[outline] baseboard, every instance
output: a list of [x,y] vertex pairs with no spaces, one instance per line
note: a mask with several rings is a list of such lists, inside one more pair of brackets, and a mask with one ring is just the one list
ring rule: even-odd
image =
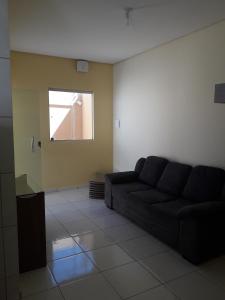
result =
[[53,188],[45,189],[44,192],[46,193],[50,193],[64,191],[74,189],[84,188],[88,188],[89,184],[90,183],[87,183],[83,184],[74,186],[70,186],[58,188]]

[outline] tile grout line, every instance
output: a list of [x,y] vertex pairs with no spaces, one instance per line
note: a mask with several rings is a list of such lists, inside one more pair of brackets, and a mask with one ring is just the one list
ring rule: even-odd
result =
[[[54,285],[56,286],[53,286],[49,288],[42,290],[39,291],[34,293],[31,293],[27,295],[23,296],[21,290],[20,292],[22,296],[21,300],[25,300],[29,298],[34,296],[43,294],[44,293],[48,292],[57,288],[58,290],[58,285]],[[20,298],[18,299],[20,300]]]
[[[111,227],[103,228],[102,228],[92,220],[89,216],[85,215],[83,216],[88,217],[86,218],[99,228],[99,231],[101,231],[105,233],[104,229],[115,227],[117,227],[125,225],[127,223],[123,224],[117,225]],[[54,214],[55,213],[51,213],[56,217],[57,220],[64,229],[69,235],[69,236],[73,238],[74,237],[76,236],[74,235],[72,235],[67,229],[61,220],[58,219]],[[82,235],[88,234],[94,232],[98,231],[96,230],[97,231],[92,231],[85,233],[81,234],[77,234],[77,236]],[[83,214],[82,212],[81,210],[81,214]],[[110,215],[112,215],[111,213]],[[106,214],[105,216],[107,216]],[[70,223],[69,221],[68,223]],[[78,221],[79,223],[79,220]]]
[[[144,293],[158,287],[163,286],[171,292],[179,300],[179,296],[175,294],[175,292],[170,288],[171,287],[167,284],[173,281],[183,277],[187,275],[188,274],[195,273],[198,271],[191,271],[187,273],[174,278],[170,280],[166,281],[161,280],[155,273],[142,265],[140,260],[138,260],[133,257],[129,255],[133,260],[133,261],[116,266],[103,270],[99,269],[95,262],[93,261],[86,255],[98,270],[97,274],[92,274],[84,277],[82,278],[74,279],[70,281],[59,283],[58,284],[55,278],[53,274],[53,276],[58,287],[59,286],[65,284],[71,284],[76,282],[80,280],[85,280],[85,279],[98,274],[103,276],[114,290],[118,293],[108,280],[104,275],[105,271],[110,271],[133,263],[137,263],[147,272],[153,276],[159,283],[156,287],[153,287],[146,290],[142,292],[136,294],[130,297],[124,299],[129,299],[133,297]],[[107,247],[109,246],[105,246],[105,247],[98,248],[95,250],[102,249]],[[93,250],[87,250],[89,251],[81,252],[84,253],[90,252]],[[80,253],[73,255],[69,256],[69,257],[74,256],[81,254],[81,253]],[[163,252],[161,252],[159,253],[152,255],[154,256],[159,254]],[[50,271],[52,270],[49,267]]]
[[[86,215],[85,215],[88,219],[90,221],[94,223],[99,229],[99,231],[101,231],[105,233],[106,234],[108,233],[106,232],[104,231],[111,228],[113,228],[122,226],[127,225],[127,223],[116,225],[104,228],[101,227],[92,220],[92,218],[91,218]],[[72,238],[75,237],[75,235],[73,235],[68,231],[63,222],[58,219],[54,214],[55,213],[52,213],[60,224]],[[92,231],[84,233],[78,234],[76,236],[79,236],[87,234],[94,232],[97,232],[97,229],[96,231]],[[138,238],[142,236],[146,236],[145,235],[144,233],[143,235],[132,238],[126,240],[125,241],[132,240]],[[119,243],[124,241],[124,240],[120,240],[122,241],[115,241],[115,243]],[[108,235],[109,237],[111,236],[109,235]],[[83,214],[82,211],[81,213]],[[71,223],[73,222],[72,220]],[[105,216],[107,216],[106,214]],[[69,221],[68,223],[70,223]],[[79,220],[78,221],[79,223]]]
[[[97,274],[101,275],[107,282],[116,293],[119,297],[121,299],[123,299],[119,294],[117,291],[104,275],[105,272],[111,270],[127,265],[128,265],[135,262],[139,264],[138,261],[136,261],[123,249],[116,243],[112,244],[115,245],[116,245],[128,255],[133,261],[124,264],[118,265],[120,266],[115,266],[111,268],[104,270],[100,270],[97,265],[96,265],[94,261],[92,261],[86,253],[94,250],[103,249],[109,247],[109,245],[105,246],[99,248],[86,251],[85,251],[81,248],[83,251],[82,253],[86,254],[86,256],[94,265],[99,271]],[[72,284],[72,282],[75,282],[79,280],[78,278],[77,280],[73,280],[69,282],[69,281],[66,283],[70,284],[68,283]],[[59,282],[58,284],[55,277],[54,275],[53,275],[54,278],[57,284],[60,286]],[[79,279],[81,280],[89,277],[88,275],[87,277],[81,278]],[[103,229],[100,228],[100,231],[105,233]],[[75,237],[71,236],[73,239],[74,241],[74,238]],[[75,242],[79,247],[79,244]],[[76,255],[71,255],[74,256],[79,254],[74,254]],[[157,280],[159,283],[161,282]],[[123,226],[123,225],[124,224],[120,225]],[[160,283],[159,286],[161,285]],[[148,273],[150,273],[149,271]],[[50,270],[51,272],[51,269]],[[155,276],[154,277],[155,279]]]
[[[158,276],[156,276],[154,272],[152,272],[142,264],[141,265],[141,260],[136,259],[125,250],[127,249],[124,249],[118,244],[122,241],[116,241],[112,244],[117,246],[121,249],[130,257],[134,260],[132,261],[137,263],[141,266],[154,277],[160,282],[160,285],[157,287],[162,286],[163,286],[171,292],[178,299],[180,299],[180,297],[174,293],[174,292],[170,287],[168,284],[169,283],[185,276],[188,274],[194,273],[198,273],[200,276],[205,278],[215,286],[215,282],[211,280],[206,276],[203,274],[201,274],[199,270],[190,271],[190,272],[181,275],[170,280],[166,281],[161,280]],[[105,229],[110,228],[126,225],[126,223],[124,224],[120,224],[115,226],[104,228],[100,228],[97,223],[92,222],[98,226],[100,231],[104,232],[106,235]],[[91,251],[108,247],[109,245],[94,249],[86,251],[81,247],[79,245],[76,241],[74,242],[80,247],[83,252],[83,253]],[[74,236],[72,236],[58,219],[57,219],[69,235],[74,241]],[[106,271],[110,270],[121,267],[121,266],[126,265],[132,263],[132,262],[130,262],[125,264],[108,269]],[[149,256],[143,259],[145,259],[159,254],[161,253],[168,252],[170,251],[166,250],[165,251],[159,252],[153,255]],[[81,211],[82,215],[83,213],[88,220],[92,221],[92,218],[89,217],[89,215],[85,215],[86,214],[82,212],[82,210],[78,208]],[[104,273],[106,270],[96,273],[98,274],[102,274],[102,275],[110,285],[111,287],[111,285],[102,273]],[[140,237],[136,237],[126,240],[127,241],[134,240],[139,238]],[[78,234],[78,236],[87,234],[89,233],[85,233],[83,234]],[[137,295],[145,293],[147,291],[139,293]],[[132,296],[125,299],[129,299],[135,296],[135,295]],[[108,215],[103,215],[103,217],[105,216],[106,217]],[[75,283],[78,280],[74,280]],[[81,280],[85,278],[86,277],[82,278],[81,279]],[[68,284],[70,283],[72,282],[68,282]],[[71,203],[71,201],[68,202]],[[77,201],[72,201],[75,202]],[[113,214],[108,214],[111,215]],[[95,232],[97,231],[92,231]],[[150,290],[153,288],[149,289]]]
[[120,297],[120,294],[118,292],[111,283],[104,275],[102,271],[102,276],[106,281],[112,289],[113,289],[120,299],[123,299],[121,295]]
[[8,57],[6,57],[0,56],[0,59],[7,60],[9,61],[10,60],[10,56]]
[[13,116],[11,115],[4,115],[4,116],[0,114],[0,119],[13,119]]
[[[140,260],[135,258],[127,252],[126,249],[122,248],[120,245],[121,242],[129,241],[137,239],[145,236],[145,234],[143,234],[143,235],[132,238],[125,240],[117,241],[113,241],[113,244],[118,246],[121,249],[129,256],[134,260],[138,262]],[[77,236],[81,236],[96,232],[98,231],[92,231],[85,233],[74,235],[70,234],[70,232],[69,232],[61,221],[57,219],[62,226],[69,235],[74,240],[75,237]],[[113,226],[105,228],[102,228],[100,227],[95,223],[99,228],[99,231],[104,232],[107,236],[107,232],[104,231],[111,228],[113,228],[127,225],[126,223]],[[84,251],[82,252],[87,252],[104,248],[108,247],[111,245],[103,246],[98,248],[85,251],[82,247],[80,247],[78,243],[75,240],[75,243]],[[164,250],[166,251],[161,251],[156,253],[156,254],[146,257],[146,259],[153,256],[157,255],[161,253],[168,252],[168,250]],[[93,220],[88,217],[87,218],[91,221]],[[134,225],[136,225],[135,222]],[[111,236],[109,235],[108,235],[109,237]],[[105,216],[107,216],[106,214]],[[147,237],[147,234],[146,235]]]
[[156,286],[155,286],[146,290],[131,296],[129,296],[125,298],[122,299],[127,300],[134,298],[132,297],[134,297],[144,294],[155,289],[160,288],[158,287],[163,287],[163,285],[158,285]]
[[[50,211],[50,215],[53,215],[59,223],[65,230],[69,235],[74,240],[75,236],[72,236],[64,226],[64,224],[51,212]],[[103,274],[106,270],[102,270],[104,271],[98,270],[100,271],[96,274],[101,274],[115,291],[118,294],[116,290],[111,285],[108,281]],[[59,283],[58,284],[54,275],[48,265],[48,268],[56,283],[56,285],[60,290],[61,291]],[[93,250],[93,249],[88,251],[84,251],[84,249],[82,249],[76,241],[73,242],[77,243],[75,244],[79,246],[82,252],[80,252],[85,254],[85,253]],[[124,249],[119,246],[117,241],[112,241],[114,245],[116,245],[122,250],[126,253],[126,251],[124,251]],[[98,268],[93,261],[89,258],[87,254],[86,253],[86,257]],[[106,232],[103,230],[107,228],[102,229],[102,228],[98,226],[100,231],[104,233]],[[122,266],[121,264],[120,266],[116,266],[112,268],[108,269],[107,270],[113,269],[118,267]],[[89,216],[85,215],[91,222],[92,220]],[[133,262],[137,260],[135,258],[134,261],[124,264],[123,265],[125,265]],[[121,225],[116,225],[118,226],[122,226],[127,224],[119,224]],[[140,237],[137,237],[129,239],[130,240],[137,238],[139,238]],[[133,258],[127,253],[129,257],[133,260]],[[105,247],[101,247],[101,249],[107,247],[106,245]],[[73,280],[73,282],[77,281],[78,280]],[[112,228],[111,226],[108,228]],[[71,283],[71,281],[67,283]],[[137,263],[139,264],[138,260]],[[75,256],[74,255],[70,255],[73,256]],[[84,276],[83,280],[85,278]],[[121,298],[120,295],[119,297]],[[113,227],[115,227],[114,225]],[[99,249],[98,247],[97,249]],[[78,254],[74,254],[76,255]],[[82,214],[82,211],[81,212]],[[82,281],[82,278],[81,279]]]
[[[141,264],[141,260],[137,259],[133,256],[129,254],[126,250],[127,249],[124,249],[118,244],[122,241],[117,241],[119,242],[116,242],[112,245],[116,245],[128,255],[133,261],[128,263],[122,264],[118,266],[115,266],[111,268],[105,270],[101,270],[97,273],[102,275],[107,281],[113,289],[118,295],[123,300],[115,289],[107,279],[104,275],[103,273],[107,271],[113,270],[123,266],[128,265],[135,262],[137,263],[156,279],[159,283],[158,287],[163,286],[166,288],[179,300],[178,295],[175,294],[174,291],[169,288],[165,283],[165,281],[163,281],[153,272]],[[83,251],[83,253],[92,252],[90,251],[106,248],[110,246],[111,245],[106,245],[108,246],[105,246],[90,250],[86,251],[81,248]],[[154,253],[156,254],[143,258],[146,259],[155,256],[168,251],[165,250],[165,251]],[[156,287],[154,287],[140,293],[138,293],[128,298],[124,298],[127,299],[131,298],[133,297],[144,293]],[[137,237],[126,240],[125,241],[135,240],[141,237]],[[95,266],[96,267],[98,266],[87,256]],[[104,229],[99,228],[101,229],[99,230],[105,233]],[[127,225],[125,224],[121,224],[120,226]],[[81,280],[86,278],[88,277],[83,277],[85,278],[81,278]],[[73,280],[73,282],[76,282],[78,280]],[[75,236],[70,236],[74,239]],[[183,276],[180,276],[175,279],[177,279]],[[79,246],[79,245],[77,242],[76,244]],[[112,227],[116,227],[118,226],[114,226]],[[94,233],[92,232],[91,232],[89,233]],[[84,234],[83,234],[81,235],[86,235]],[[142,237],[146,235],[141,236]]]
[[60,286],[57,286],[57,288],[59,292],[62,297],[63,300],[66,300],[66,298],[65,298],[61,289]]
[[219,281],[220,282],[217,282],[213,280],[211,280],[208,276],[204,274],[203,274],[199,269],[194,272],[196,273],[202,277],[203,278],[212,283],[212,284],[221,288],[225,291],[225,288],[223,283]]
[[[75,235],[71,235],[63,225],[64,224],[60,223],[67,232],[69,235],[69,237],[66,237],[58,240],[60,240],[70,238],[72,238],[76,244],[78,246],[82,249],[81,253],[85,253],[100,249],[106,248],[111,246],[114,245],[118,246],[121,250],[122,250],[130,257],[135,261],[137,261],[140,265],[140,262],[142,259],[137,259],[126,251],[127,250],[120,246],[120,243],[123,242],[131,241],[142,237],[145,237],[145,235],[143,235],[128,239],[129,240],[116,241],[112,241],[112,244],[107,245],[96,248],[91,249],[89,250],[85,250],[76,242],[75,238],[81,236],[83,236],[97,232],[102,232],[106,234],[107,234],[103,229],[99,228],[99,230],[93,231],[88,232]],[[158,255],[162,253],[169,252],[168,250],[163,250],[151,255],[144,258],[143,257],[143,260]],[[62,259],[68,257],[74,256],[79,254],[78,252],[77,254],[73,254],[68,256],[57,259],[56,260]],[[110,238],[110,235],[107,236]]]
[[[100,272],[99,271],[100,275],[102,272],[102,275],[107,281],[110,285],[115,291],[118,295],[118,293],[117,292],[110,283],[111,282],[108,282],[108,281],[103,274],[104,271]],[[104,232],[104,231],[101,227],[100,230]],[[89,216],[86,215],[89,220],[90,220]],[[60,224],[64,225],[60,222],[60,221],[59,219]],[[121,247],[119,248],[123,250]],[[74,239],[73,235],[72,238]],[[80,245],[77,243],[75,243],[79,245],[78,246]],[[63,227],[66,229],[64,226]],[[66,231],[68,232],[67,229]],[[82,247],[81,249],[83,250]],[[115,244],[117,244],[116,242]],[[87,250],[86,252],[88,252]]]

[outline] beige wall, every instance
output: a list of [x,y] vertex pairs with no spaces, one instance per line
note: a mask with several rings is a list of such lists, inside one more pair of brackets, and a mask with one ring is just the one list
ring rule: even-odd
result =
[[[38,140],[40,140],[40,116],[39,93],[35,91],[14,89],[12,94],[13,102],[13,118],[14,140],[15,164],[15,173],[16,177],[26,174],[28,178],[29,182],[32,182],[38,186],[42,186],[41,173],[41,151],[37,144]],[[31,146],[31,140],[34,136],[34,151],[32,151]]]
[[140,156],[155,155],[160,155],[183,162],[195,164],[206,164],[225,167],[225,104],[217,104],[213,103],[215,83],[225,82],[225,21],[218,24],[137,56],[115,65],[114,70],[114,120],[121,119],[121,129],[114,129],[114,170],[123,170],[133,168],[135,162]]
[[[42,143],[42,182],[45,189],[71,186],[84,184],[98,171],[110,171],[112,168],[112,65],[106,64],[90,63],[90,71],[87,73],[77,73],[74,60],[31,54],[16,52],[12,52],[12,82],[13,88],[20,89],[27,89],[37,91],[40,95],[40,132]],[[94,109],[95,113],[95,137],[94,141],[57,141],[53,143],[49,141],[49,123],[48,100],[48,88],[52,88],[85,91],[93,91],[95,98],[95,105]]]

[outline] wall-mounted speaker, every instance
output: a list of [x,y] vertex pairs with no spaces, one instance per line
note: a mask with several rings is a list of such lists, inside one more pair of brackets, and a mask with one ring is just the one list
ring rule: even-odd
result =
[[77,72],[82,72],[87,73],[89,69],[89,63],[87,61],[83,60],[78,60],[76,64],[76,68]]

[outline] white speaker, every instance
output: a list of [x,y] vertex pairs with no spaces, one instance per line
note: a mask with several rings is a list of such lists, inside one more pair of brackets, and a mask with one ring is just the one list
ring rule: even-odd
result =
[[77,72],[83,72],[87,73],[89,69],[89,65],[87,61],[83,60],[78,60],[76,66]]

